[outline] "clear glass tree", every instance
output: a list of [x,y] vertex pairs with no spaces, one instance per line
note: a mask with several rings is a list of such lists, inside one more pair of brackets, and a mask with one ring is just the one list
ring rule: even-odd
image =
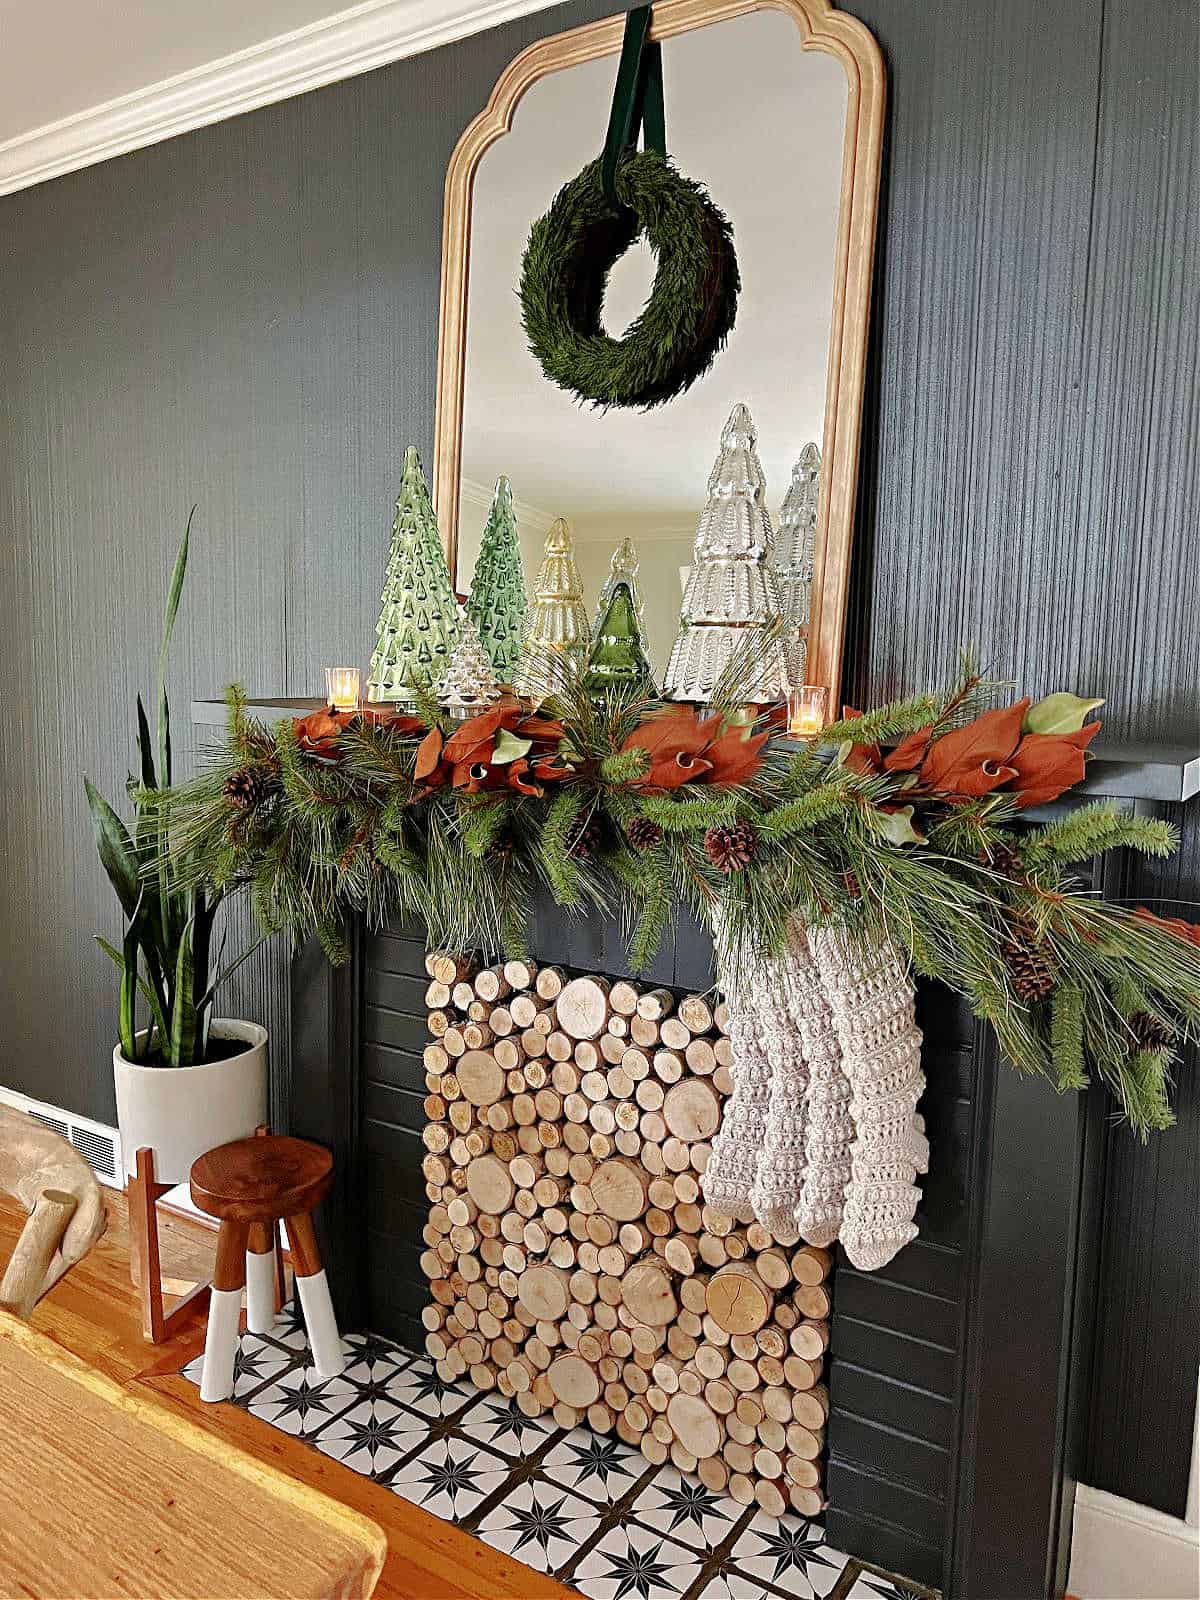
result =
[[458,632],[458,607],[428,489],[417,451],[410,445],[404,457],[377,634],[367,687],[370,702],[411,703],[413,686],[435,687],[444,675]]
[[815,540],[820,490],[821,453],[815,442],[807,443],[792,470],[791,481],[781,509],[778,535],[775,543],[774,562],[783,613],[788,623],[787,652],[788,672],[793,686],[800,686],[806,679],[807,642],[805,634],[811,617],[811,598],[815,553]]
[[460,616],[459,636],[438,692],[439,703],[456,719],[463,720],[478,714],[499,698],[500,688],[492,662],[482,642],[475,624],[468,614]]
[[[663,692],[665,698],[707,704],[735,656],[744,660],[754,649],[755,634],[781,616],[780,594],[771,561],[773,538],[755,428],[747,407],[739,403],[732,411],[722,433],[719,453],[709,478],[707,500],[699,520],[690,575],[683,596],[679,630],[668,663]],[[743,688],[746,700],[763,703],[782,699],[787,689],[784,642],[762,639],[753,675]]]
[[510,481],[503,475],[497,481],[471,583],[466,610],[476,628],[501,682],[511,683],[521,652],[526,626],[528,603]]

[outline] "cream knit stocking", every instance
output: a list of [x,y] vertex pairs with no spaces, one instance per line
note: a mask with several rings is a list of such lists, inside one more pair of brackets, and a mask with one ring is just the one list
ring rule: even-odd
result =
[[814,945],[811,933],[808,938],[809,960],[798,975],[796,999],[801,1038],[809,1077],[806,1111],[806,1163],[803,1183],[796,1207],[796,1221],[801,1237],[810,1244],[826,1247],[838,1238],[842,1219],[845,1189],[850,1179],[854,1130],[850,1115],[851,1086],[844,1070],[840,1046],[822,976],[813,958]]
[[724,1104],[721,1125],[712,1142],[709,1162],[701,1180],[704,1197],[714,1209],[745,1224],[755,1219],[752,1194],[762,1155],[770,1089],[770,1066],[759,1030],[758,1013],[750,997],[762,975],[756,972],[742,988],[728,995],[729,1035],[733,1051],[733,1091]]
[[751,1201],[756,1217],[784,1244],[794,1244],[800,1236],[796,1218],[806,1169],[806,1106],[809,1083],[803,1036],[806,975],[812,968],[803,924],[797,916],[789,921],[787,943],[779,957],[764,966],[762,987],[755,987],[755,1007],[770,1071],[770,1088],[763,1144]]
[[862,1270],[874,1270],[886,1264],[918,1231],[913,1220],[920,1196],[914,1181],[916,1171],[927,1169],[928,1146],[914,1110],[926,1083],[920,1067],[921,1034],[914,1021],[914,992],[906,968],[889,944],[869,948],[826,929],[811,936],[815,964],[829,1000],[851,1096],[851,1116],[854,1126],[850,1179],[846,1187],[840,1238],[849,1260]]

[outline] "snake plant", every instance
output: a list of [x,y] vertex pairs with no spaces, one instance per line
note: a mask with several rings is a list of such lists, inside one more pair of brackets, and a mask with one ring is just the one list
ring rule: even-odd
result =
[[[181,885],[179,864],[172,858],[163,810],[155,803],[160,790],[169,788],[172,780],[172,753],[166,671],[170,643],[186,575],[193,509],[178,552],[167,597],[157,673],[157,755],[142,697],[137,697],[137,741],[140,771],[129,776],[126,789],[135,809],[130,829],[87,777],[84,781],[100,858],[121,905],[126,924],[120,948],[99,935],[96,940],[120,970],[119,1041],[126,1060],[181,1068],[206,1061],[214,990],[251,951],[214,978],[211,974],[211,938],[221,895]],[[138,1000],[145,1006],[145,1022],[139,1029]]]

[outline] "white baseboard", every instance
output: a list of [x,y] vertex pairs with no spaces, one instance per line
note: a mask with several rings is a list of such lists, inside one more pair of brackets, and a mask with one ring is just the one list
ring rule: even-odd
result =
[[1076,1494],[1069,1592],[1079,1600],[1196,1600],[1200,1594],[1200,1527],[1081,1484]]
[[437,47],[547,7],[557,0],[367,0],[332,16],[28,132],[0,144],[0,196],[133,150]]

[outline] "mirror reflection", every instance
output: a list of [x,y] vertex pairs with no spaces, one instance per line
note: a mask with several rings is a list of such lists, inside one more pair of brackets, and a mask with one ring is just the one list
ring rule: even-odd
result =
[[[844,69],[834,56],[802,49],[797,23],[779,11],[759,11],[676,36],[664,44],[667,146],[682,171],[705,185],[732,222],[742,281],[736,326],[709,374],[684,395],[651,412],[588,410],[549,382],[526,347],[516,289],[530,224],[603,143],[616,63],[611,55],[551,73],[527,90],[510,132],[485,151],[472,192],[456,587],[466,591],[498,477],[509,478],[530,595],[552,527],[565,519],[590,615],[614,569],[636,569],[652,669],[661,681],[675,636],[696,533],[724,428],[734,406],[742,402],[753,416],[783,598],[793,616],[806,617],[805,559],[809,569],[824,422],[847,91]],[[618,335],[640,312],[652,280],[654,256],[640,243],[615,265],[606,294],[605,326]]]

